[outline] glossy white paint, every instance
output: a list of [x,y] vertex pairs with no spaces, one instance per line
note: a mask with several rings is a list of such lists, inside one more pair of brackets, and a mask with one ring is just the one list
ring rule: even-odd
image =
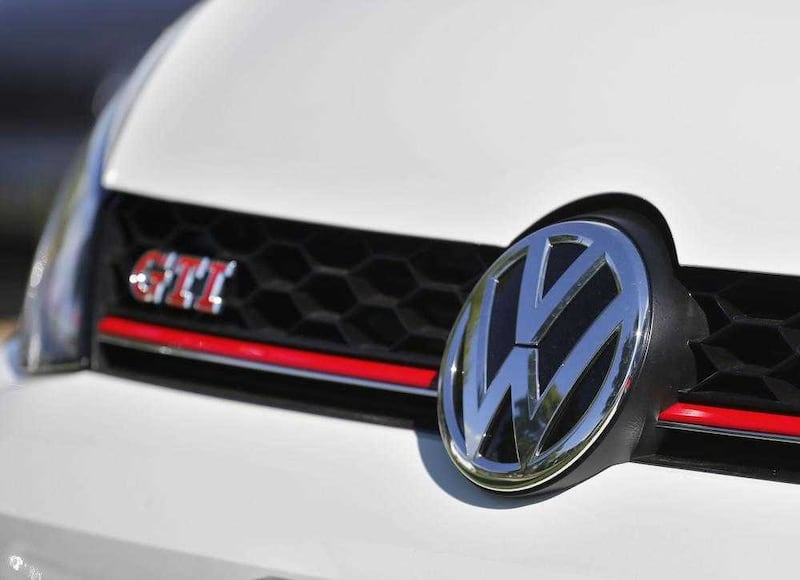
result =
[[80,532],[71,527],[65,528],[7,516],[0,514],[0,578],[7,580],[105,580],[111,578],[118,580],[166,579],[173,580],[242,580],[269,579],[269,571],[257,567],[216,560],[193,554],[180,553],[156,546],[151,546]]
[[742,0],[655,2],[616,0],[597,2],[418,0],[287,1],[243,0],[235,2],[212,1],[201,10],[143,90],[115,150],[105,179],[108,186],[130,191],[250,212],[379,230],[505,245],[540,217],[571,201],[602,192],[629,192],[650,201],[665,215],[673,233],[682,263],[800,275],[800,258],[794,250],[800,201],[800,67],[798,63],[800,5],[789,0],[759,3]]
[[0,386],[0,522],[18,522],[0,534],[0,550],[21,546],[40,561],[71,565],[65,569],[93,577],[129,577],[112,573],[97,576],[77,558],[65,559],[64,546],[80,546],[81,554],[108,547],[127,558],[105,558],[112,565],[127,562],[136,554],[154,559],[142,570],[155,570],[158,562],[172,562],[175,578],[207,561],[218,574],[222,561],[231,563],[230,573],[217,577],[242,577],[242,571],[260,569],[267,577],[361,579],[548,577],[553,578],[684,578],[786,576],[796,568],[795,532],[800,514],[800,496],[795,485],[631,464],[617,466],[557,496],[535,501],[493,496],[470,485],[449,463],[437,434],[338,419],[225,400],[118,379],[88,372],[31,379],[23,387]]

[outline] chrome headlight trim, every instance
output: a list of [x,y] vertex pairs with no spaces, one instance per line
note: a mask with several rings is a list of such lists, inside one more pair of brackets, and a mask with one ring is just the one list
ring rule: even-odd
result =
[[102,116],[87,146],[67,178],[48,221],[36,252],[30,274],[21,323],[21,353],[23,366],[30,372],[36,373],[78,369],[87,366],[89,348],[86,318],[88,283],[90,276],[90,251],[97,215],[105,193],[100,184],[112,113],[109,108]]
[[19,329],[13,339],[13,351],[19,352],[19,368],[32,374],[83,369],[89,365],[90,339],[88,298],[94,256],[92,248],[97,217],[106,195],[102,182],[111,150],[140,91],[164,55],[197,11],[196,6],[165,31],[151,48],[123,87],[101,115],[87,143],[63,184],[36,251],[29,279]]

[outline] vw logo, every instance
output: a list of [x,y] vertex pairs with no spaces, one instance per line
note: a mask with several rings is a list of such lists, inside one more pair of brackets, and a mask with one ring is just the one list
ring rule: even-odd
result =
[[650,331],[650,291],[647,272],[637,247],[625,233],[608,223],[586,220],[560,223],[538,230],[513,245],[489,268],[468,297],[450,335],[439,378],[439,424],[446,448],[457,467],[475,484],[497,491],[532,491],[556,479],[576,464],[611,424],[640,367]]

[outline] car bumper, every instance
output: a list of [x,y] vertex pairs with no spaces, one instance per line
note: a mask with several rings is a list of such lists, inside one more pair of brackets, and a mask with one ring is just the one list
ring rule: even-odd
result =
[[467,483],[450,464],[437,434],[249,404],[135,382],[88,371],[19,380],[4,366],[0,391],[0,578],[13,577],[10,557],[19,556],[34,565],[60,571],[55,577],[132,577],[153,576],[254,578],[481,578],[523,574],[551,578],[654,578],[728,576],[736,577],[793,570],[800,493],[795,485],[636,464],[618,465],[565,492],[543,499],[512,499],[491,495]]

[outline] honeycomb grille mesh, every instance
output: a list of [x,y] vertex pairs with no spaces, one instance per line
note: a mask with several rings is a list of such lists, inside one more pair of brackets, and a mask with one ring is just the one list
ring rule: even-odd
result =
[[[103,215],[98,254],[97,317],[112,315],[209,334],[433,368],[438,366],[449,331],[470,289],[503,249],[494,247],[375,233],[261,217],[122,194],[112,194]],[[800,415],[800,278],[689,268],[682,269],[678,275],[704,312],[710,329],[708,335],[690,344],[697,369],[697,384],[681,393],[682,401]],[[219,316],[137,303],[128,290],[127,279],[134,262],[145,251],[151,248],[237,261],[236,275],[225,286],[225,307]]]
[[[100,245],[99,316],[112,315],[218,335],[434,368],[438,366],[451,325],[472,286],[502,250],[493,247],[374,233],[248,215],[157,200],[125,194],[114,194],[104,214]],[[126,283],[133,263],[147,249],[167,250],[237,262],[237,271],[224,290],[225,307],[219,316],[138,303],[131,296]]]
[[681,395],[683,401],[783,413],[800,414],[800,278],[711,270],[683,269],[682,276],[693,297],[705,312],[709,327],[709,336],[691,344],[698,372],[698,384]]

